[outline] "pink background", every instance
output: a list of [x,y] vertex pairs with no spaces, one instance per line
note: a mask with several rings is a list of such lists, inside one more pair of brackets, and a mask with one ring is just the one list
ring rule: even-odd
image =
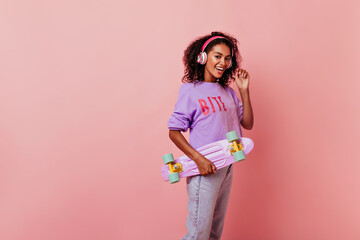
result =
[[360,57],[360,4],[354,0],[330,1],[325,0],[261,1],[159,1],[80,1],[19,1],[1,0],[0,5],[0,240],[141,239],[179,239],[185,234],[186,200],[185,180],[173,185],[163,182],[160,175],[163,154],[173,152],[176,157],[182,155],[168,138],[167,121],[174,107],[183,70],[182,59],[184,48],[195,38],[215,30],[222,30],[238,38],[243,59],[243,66],[251,75],[251,95],[255,117],[255,125],[253,131],[244,131],[244,135],[255,140],[255,148],[247,160],[235,166],[233,187],[222,239],[267,240],[360,240],[360,165],[359,161],[360,123],[359,67]]

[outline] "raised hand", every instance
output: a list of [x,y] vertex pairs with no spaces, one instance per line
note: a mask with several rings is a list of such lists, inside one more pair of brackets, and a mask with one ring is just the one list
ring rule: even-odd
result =
[[247,90],[249,88],[249,84],[250,76],[244,69],[237,69],[235,73],[235,80],[237,85],[240,90]]

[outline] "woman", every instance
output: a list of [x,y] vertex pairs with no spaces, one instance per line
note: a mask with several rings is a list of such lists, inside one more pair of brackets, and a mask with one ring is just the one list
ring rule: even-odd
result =
[[[188,232],[183,239],[220,239],[222,231],[232,183],[232,166],[217,170],[214,164],[199,153],[196,148],[225,138],[226,133],[234,130],[241,136],[241,126],[248,130],[252,129],[254,120],[249,93],[249,74],[244,70],[238,68],[241,59],[237,46],[237,39],[220,32],[212,32],[211,34],[199,38],[192,42],[185,51],[183,59],[185,67],[184,84],[180,87],[179,96],[174,111],[168,122],[169,136],[179,149],[196,163],[200,172],[200,175],[187,178],[188,208],[187,222],[186,224]],[[239,101],[234,90],[228,86],[232,80],[235,80],[243,102]],[[184,137],[180,131],[186,132],[190,128],[190,144]]]

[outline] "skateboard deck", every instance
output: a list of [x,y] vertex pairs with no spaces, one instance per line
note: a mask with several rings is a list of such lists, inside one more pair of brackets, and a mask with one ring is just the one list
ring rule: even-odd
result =
[[[252,150],[254,146],[254,142],[249,138],[242,137],[238,138],[235,131],[235,140],[231,139],[229,142],[229,138],[212,143],[206,145],[197,149],[196,150],[206,158],[214,163],[217,169],[220,169],[234,163],[245,159],[245,155],[246,155]],[[200,173],[195,162],[185,155],[182,156],[176,159],[173,159],[172,154],[165,154],[163,158],[165,165],[162,166],[161,170],[161,174],[164,181],[169,181],[170,177],[170,183],[178,182],[182,178],[197,175],[201,174]],[[172,160],[166,161],[166,158],[172,158]]]

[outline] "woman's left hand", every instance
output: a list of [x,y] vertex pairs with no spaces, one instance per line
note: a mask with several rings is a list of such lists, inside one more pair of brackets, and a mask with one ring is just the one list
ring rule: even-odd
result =
[[249,88],[249,84],[250,76],[244,69],[237,69],[235,73],[235,80],[237,85],[240,90],[247,90]]

